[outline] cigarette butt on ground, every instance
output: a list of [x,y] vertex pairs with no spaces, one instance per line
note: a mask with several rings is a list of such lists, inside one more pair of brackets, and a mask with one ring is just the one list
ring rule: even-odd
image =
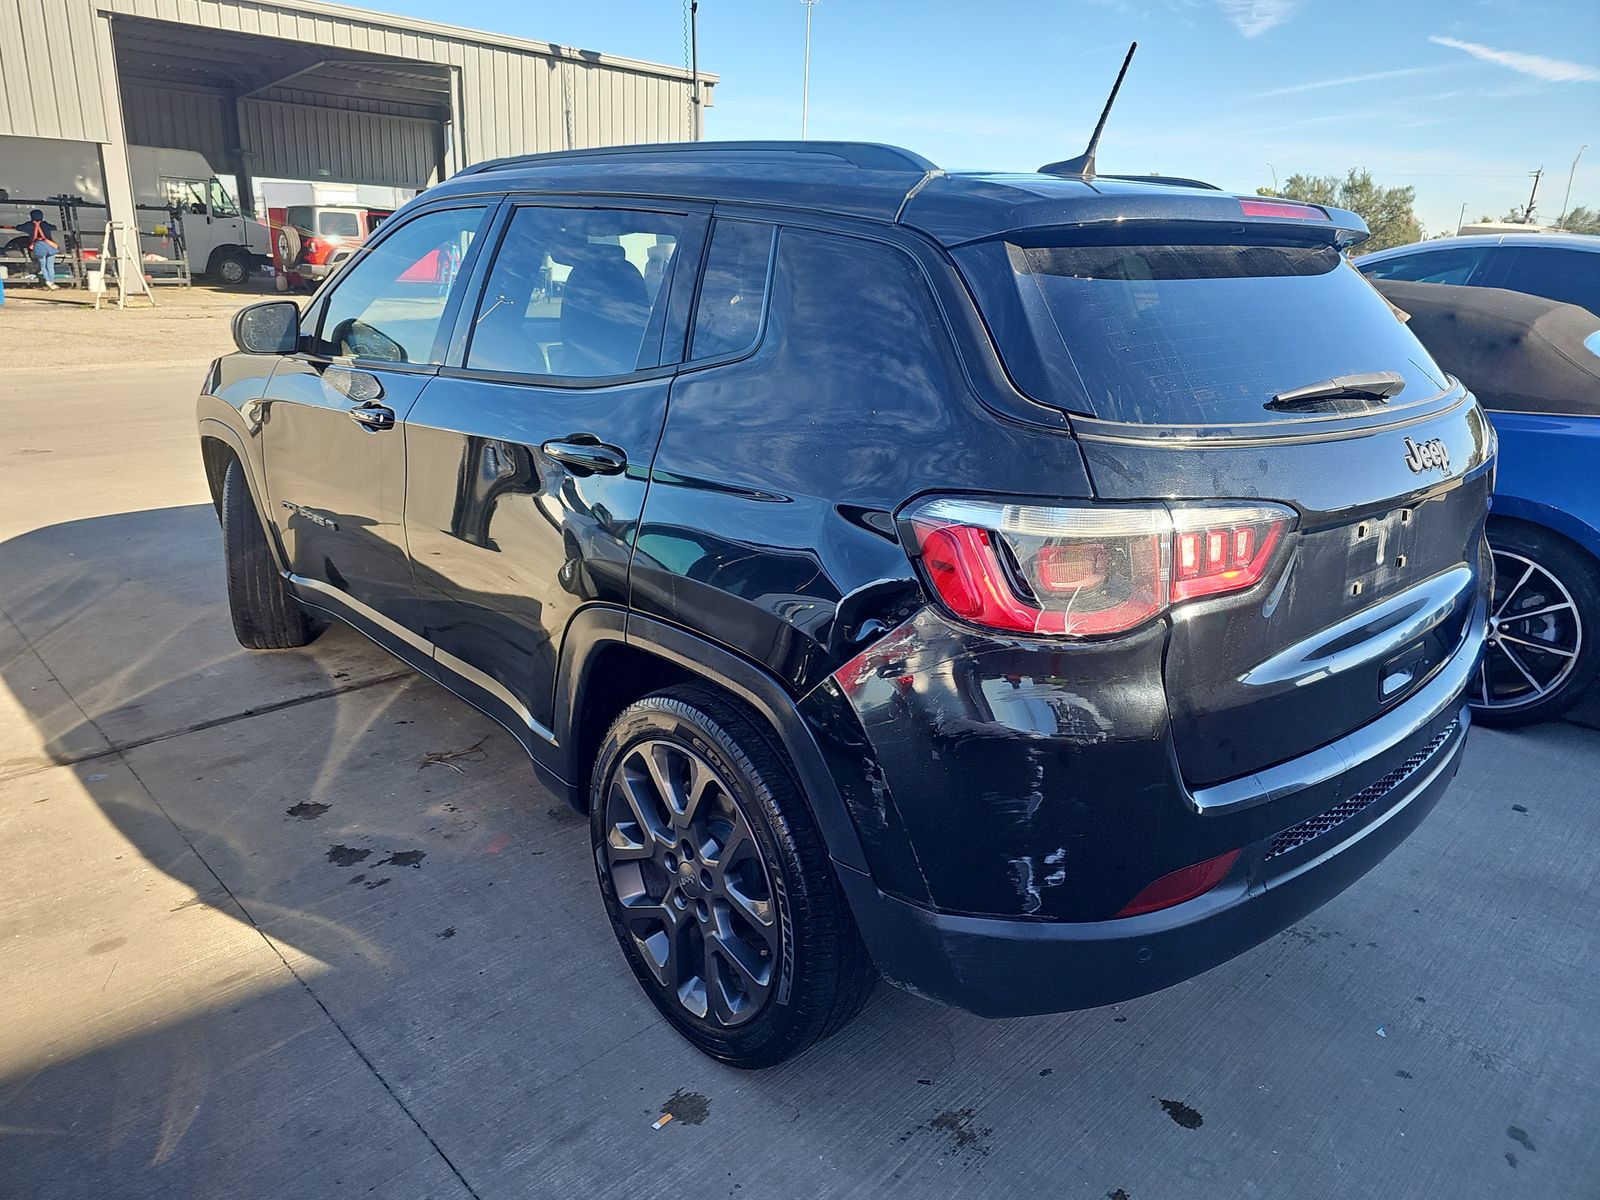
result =
[[673,1114],[669,1112],[664,1114],[653,1124],[652,1128],[658,1130],[668,1123],[673,1119]]

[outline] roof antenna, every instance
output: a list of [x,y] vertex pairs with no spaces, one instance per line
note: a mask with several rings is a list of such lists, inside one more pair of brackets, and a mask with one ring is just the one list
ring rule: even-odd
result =
[[1080,177],[1086,181],[1093,179],[1096,173],[1095,155],[1105,124],[1137,47],[1136,41],[1131,44],[1085,151],[1077,157],[1044,165],[1038,169],[1037,173]]

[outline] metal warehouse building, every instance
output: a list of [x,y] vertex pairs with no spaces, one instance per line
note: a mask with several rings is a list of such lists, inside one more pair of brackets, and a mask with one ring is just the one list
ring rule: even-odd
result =
[[133,144],[201,151],[218,171],[236,174],[248,208],[251,178],[330,179],[414,188],[436,181],[468,163],[509,154],[632,142],[687,140],[694,137],[717,77],[701,74],[696,98],[688,70],[309,0],[29,0],[0,6],[0,134],[97,144],[113,218],[134,224],[135,211],[126,146]]

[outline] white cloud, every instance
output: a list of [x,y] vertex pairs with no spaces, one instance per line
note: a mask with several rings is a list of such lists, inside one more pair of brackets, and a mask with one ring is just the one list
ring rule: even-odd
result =
[[1462,51],[1481,60],[1498,64],[1518,72],[1550,82],[1600,82],[1600,68],[1542,56],[1498,49],[1449,37],[1435,35],[1428,38],[1433,43]]
[[1298,4],[1300,0],[1217,0],[1218,5],[1227,19],[1247,38],[1254,38],[1287,21]]
[[1346,85],[1373,82],[1455,69],[1456,63],[1440,66],[1424,66],[1403,68],[1315,81],[1255,93],[1248,98],[1255,99],[1285,95]]

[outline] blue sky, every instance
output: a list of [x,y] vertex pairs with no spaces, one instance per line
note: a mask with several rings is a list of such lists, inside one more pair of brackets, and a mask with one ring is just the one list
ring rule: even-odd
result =
[[[1418,212],[1430,233],[1454,227],[1463,202],[1469,220],[1526,201],[1534,168],[1545,167],[1537,214],[1551,220],[1559,213],[1571,163],[1581,143],[1593,143],[1577,173],[1571,202],[1600,208],[1600,2],[1575,0],[939,0],[819,0],[813,18],[810,136],[889,141],[913,148],[946,167],[1027,168],[1080,151],[1129,40],[1141,45],[1099,151],[1102,170],[1195,175],[1243,191],[1299,171],[1340,174],[1350,166],[1369,167],[1382,183],[1415,185]],[[701,0],[699,61],[722,78],[705,123],[708,138],[798,137],[804,12],[799,0]],[[685,61],[681,0],[567,0],[553,4],[481,0],[468,10],[445,10],[434,0],[368,0],[374,7],[656,61]]]

